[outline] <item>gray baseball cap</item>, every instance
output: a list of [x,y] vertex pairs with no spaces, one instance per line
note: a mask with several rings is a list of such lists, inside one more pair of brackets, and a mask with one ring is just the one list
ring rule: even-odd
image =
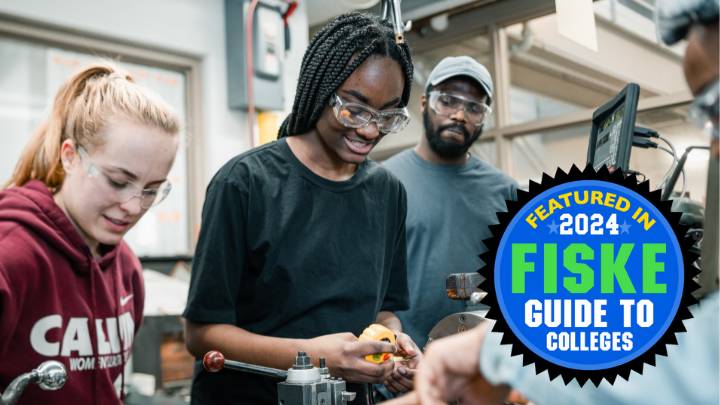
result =
[[455,57],[446,57],[437,64],[430,74],[428,78],[425,90],[427,91],[430,86],[434,86],[448,79],[459,76],[466,76],[476,81],[487,94],[489,102],[492,100],[493,90],[493,83],[489,71],[481,64],[474,59],[468,56],[459,56]]

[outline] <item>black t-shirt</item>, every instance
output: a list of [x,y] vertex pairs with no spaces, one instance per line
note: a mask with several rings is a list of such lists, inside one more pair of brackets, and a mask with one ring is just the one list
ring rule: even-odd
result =
[[[202,226],[194,260],[187,307],[184,316],[192,322],[233,324],[257,334],[279,337],[306,338],[341,332],[351,332],[358,335],[374,321],[378,312],[405,310],[408,305],[405,235],[406,197],[402,184],[376,162],[364,161],[350,180],[336,182],[320,177],[303,165],[291,151],[284,138],[234,157],[215,175],[208,188],[202,216]],[[276,404],[276,380],[228,370],[213,375],[197,369],[193,384],[193,403],[214,404]]]

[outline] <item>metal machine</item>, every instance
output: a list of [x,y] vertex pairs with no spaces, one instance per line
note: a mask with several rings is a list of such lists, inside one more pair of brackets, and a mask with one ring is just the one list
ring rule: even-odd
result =
[[477,306],[478,310],[461,312],[451,314],[443,318],[433,327],[429,333],[428,344],[432,341],[471,329],[484,321],[488,310],[486,306],[478,305],[486,293],[480,290],[478,286],[482,280],[482,276],[476,272],[471,273],[454,273],[449,275],[446,279],[446,292],[449,299],[457,300],[468,301],[470,305]]
[[428,343],[432,341],[471,329],[485,321],[485,315],[487,314],[487,310],[480,310],[476,311],[469,311],[457,313],[454,313],[443,318],[433,327],[429,333]]
[[17,402],[27,386],[30,384],[36,384],[43,390],[50,391],[54,391],[63,387],[67,379],[67,373],[65,367],[58,361],[51,360],[41,363],[36,369],[18,376],[10,383],[0,398],[0,405],[11,405]]
[[210,351],[203,357],[203,367],[209,372],[218,372],[224,369],[242,371],[285,380],[277,384],[279,405],[344,405],[355,399],[356,394],[346,391],[346,384],[343,379],[330,377],[329,370],[325,365],[325,358],[320,358],[319,363],[320,367],[314,367],[310,357],[304,352],[298,352],[293,367],[286,371],[274,368],[266,367],[225,359],[221,352],[215,351]]

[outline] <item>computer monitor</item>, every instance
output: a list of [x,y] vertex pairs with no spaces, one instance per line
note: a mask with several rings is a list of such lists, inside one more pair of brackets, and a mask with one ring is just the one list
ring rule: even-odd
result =
[[588,147],[587,162],[593,166],[595,170],[599,170],[604,164],[611,168],[619,168],[626,172],[629,168],[629,164],[640,88],[636,83],[630,83],[612,99],[601,106],[593,113],[592,126]]

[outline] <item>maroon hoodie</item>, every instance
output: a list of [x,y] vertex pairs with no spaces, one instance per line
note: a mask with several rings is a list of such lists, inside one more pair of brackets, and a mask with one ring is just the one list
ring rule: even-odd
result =
[[0,390],[4,390],[15,377],[36,367],[45,360],[57,360],[64,364],[68,372],[66,385],[59,390],[46,392],[34,385],[28,386],[18,404],[118,404],[121,373],[131,353],[132,340],[141,323],[144,300],[143,282],[140,263],[124,242],[116,246],[100,246],[103,257],[94,259],[88,247],[43,183],[33,180],[25,185],[0,192]]

